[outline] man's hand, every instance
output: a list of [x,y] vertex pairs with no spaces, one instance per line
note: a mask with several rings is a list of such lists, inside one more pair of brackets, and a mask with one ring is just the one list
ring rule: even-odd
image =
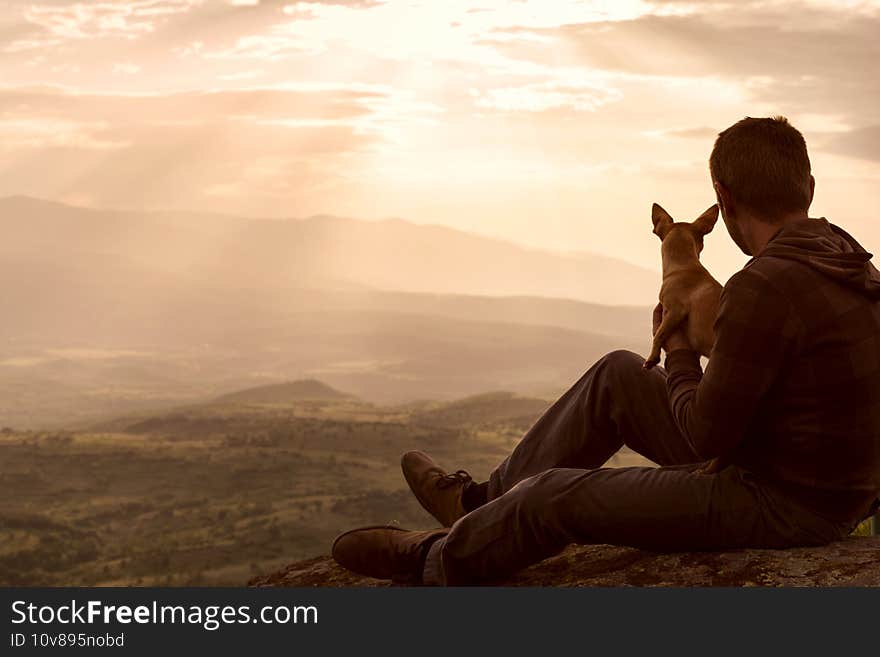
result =
[[[663,346],[667,353],[674,350],[682,349],[693,350],[684,332],[683,328],[679,327],[668,337]],[[662,322],[663,316],[663,307],[661,303],[658,303],[653,310],[652,321],[652,336],[656,334]]]
[[672,351],[684,349],[693,351],[694,350],[689,341],[683,329],[682,328],[678,328],[670,335],[665,344],[664,347],[667,353]]

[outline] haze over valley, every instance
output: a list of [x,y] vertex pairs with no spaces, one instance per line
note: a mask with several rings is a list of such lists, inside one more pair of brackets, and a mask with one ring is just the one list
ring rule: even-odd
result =
[[22,197],[0,199],[0,225],[6,238],[0,244],[0,296],[10,312],[0,327],[0,426],[35,428],[67,425],[117,413],[201,400],[247,386],[314,377],[376,403],[397,403],[421,399],[446,399],[495,390],[554,395],[603,353],[621,347],[645,350],[650,337],[648,312],[659,281],[657,273],[606,257],[544,252],[436,226],[421,226],[398,220],[373,223],[327,216],[298,220],[256,220],[224,216],[96,211]]

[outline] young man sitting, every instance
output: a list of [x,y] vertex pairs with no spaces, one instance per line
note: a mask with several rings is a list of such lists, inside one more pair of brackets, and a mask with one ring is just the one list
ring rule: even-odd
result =
[[[877,509],[880,486],[880,277],[867,252],[848,234],[823,218],[808,218],[815,185],[803,136],[782,118],[743,119],[719,135],[710,158],[711,178],[726,228],[736,245],[752,259],[725,284],[715,328],[716,341],[705,372],[683,333],[673,334],[665,345],[665,369],[642,370],[643,357],[620,350],[602,358],[540,418],[486,482],[476,484],[463,470],[448,474],[421,451],[404,454],[401,465],[415,496],[444,528],[428,531],[406,531],[396,527],[363,528],[345,533],[336,539],[331,553],[342,566],[362,574],[409,584],[460,585],[495,582],[574,543],[608,543],[663,552],[750,547],[771,548],[816,545],[840,539]],[[661,467],[605,468],[604,463],[624,444]],[[721,455],[728,467],[710,475],[700,471],[705,462]]]

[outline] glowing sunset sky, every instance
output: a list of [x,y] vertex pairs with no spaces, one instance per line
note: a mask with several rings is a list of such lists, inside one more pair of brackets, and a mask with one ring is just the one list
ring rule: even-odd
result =
[[[470,230],[544,248],[600,252],[658,268],[659,250],[650,229],[650,202],[659,201],[677,218],[693,218],[714,201],[705,164],[716,132],[744,116],[785,115],[806,134],[818,183],[813,215],[825,215],[853,232],[870,249],[880,250],[880,227],[874,206],[880,180],[880,2],[726,2],[525,0],[487,2],[448,0],[329,0],[321,2],[158,0],[80,2],[6,0],[0,14],[0,195],[25,194],[95,207],[210,210],[257,216],[302,216],[325,213],[365,218],[398,217]],[[722,279],[744,261],[721,230],[707,241],[707,260]]]

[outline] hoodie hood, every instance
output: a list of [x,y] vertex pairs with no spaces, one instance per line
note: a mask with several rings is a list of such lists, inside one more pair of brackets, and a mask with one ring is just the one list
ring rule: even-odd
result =
[[868,252],[846,231],[830,223],[824,218],[794,222],[781,229],[756,258],[775,257],[799,262],[851,289],[858,291],[873,300],[880,300],[880,274],[870,261],[873,256]]

